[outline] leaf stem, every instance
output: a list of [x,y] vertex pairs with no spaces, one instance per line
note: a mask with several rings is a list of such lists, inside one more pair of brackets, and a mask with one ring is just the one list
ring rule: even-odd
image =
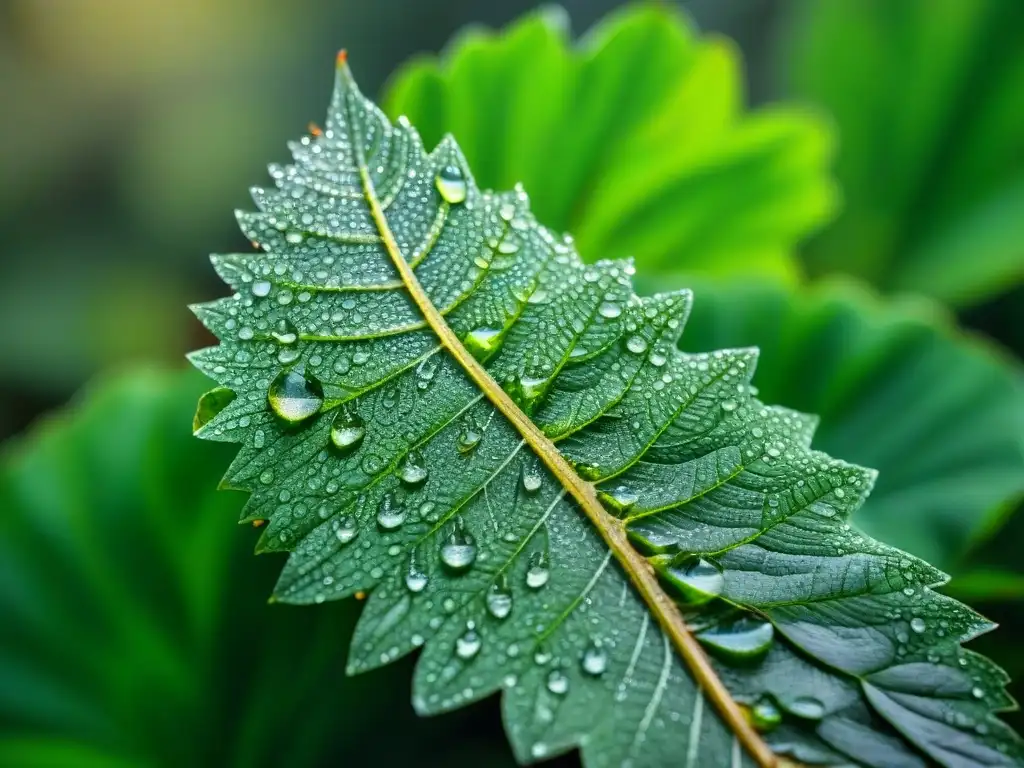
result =
[[[629,541],[623,523],[608,513],[598,499],[593,485],[583,480],[553,444],[507,394],[465,347],[430,300],[396,242],[378,198],[359,142],[355,142],[360,176],[367,202],[386,249],[412,299],[443,345],[499,411],[514,425],[528,445],[569,492],[597,530],[685,662],[699,686],[715,705],[723,719],[760,768],[779,768],[779,759],[753,727],[714,670],[706,654],[688,627],[678,607],[661,587],[653,568]],[[344,58],[339,57],[339,67],[350,84],[352,79]]]

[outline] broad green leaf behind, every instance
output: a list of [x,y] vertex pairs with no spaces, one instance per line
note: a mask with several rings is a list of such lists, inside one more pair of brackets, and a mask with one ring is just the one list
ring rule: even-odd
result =
[[831,135],[820,119],[804,110],[776,107],[751,113],[744,108],[740,54],[728,39],[696,36],[687,21],[669,6],[651,3],[629,8],[602,21],[576,45],[569,39],[565,17],[551,10],[530,15],[498,33],[472,29],[453,41],[440,60],[428,56],[409,63],[393,77],[383,100],[390,116],[406,115],[421,130],[426,146],[434,146],[446,131],[455,134],[482,188],[510,189],[519,181],[529,190],[537,219],[554,230],[572,233],[582,253],[609,258],[631,256],[644,268],[674,268],[690,274],[766,273],[792,280],[798,273],[791,251],[798,241],[831,218],[837,200],[827,169],[832,150]]

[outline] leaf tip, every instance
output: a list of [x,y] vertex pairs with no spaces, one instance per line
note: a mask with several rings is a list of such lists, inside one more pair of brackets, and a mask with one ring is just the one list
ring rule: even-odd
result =
[[337,52],[336,59],[336,68],[342,68],[347,66],[347,61],[348,55],[346,49],[341,49]]

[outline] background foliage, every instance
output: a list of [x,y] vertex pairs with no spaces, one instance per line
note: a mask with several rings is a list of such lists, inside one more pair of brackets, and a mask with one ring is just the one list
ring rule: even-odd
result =
[[[390,111],[410,114],[430,144],[446,129],[455,132],[483,186],[527,185],[542,222],[573,231],[585,258],[635,255],[647,290],[694,284],[698,295],[684,348],[761,345],[760,397],[822,415],[817,447],[881,470],[878,488],[858,520],[870,532],[928,558],[956,576],[951,589],[1006,626],[976,644],[1020,678],[1024,573],[1011,543],[1024,532],[1017,506],[1024,491],[1024,103],[1024,19],[1017,4],[990,1],[686,3],[696,25],[681,25],[670,2],[612,16],[575,47],[572,41],[615,3],[579,1],[558,12],[533,15],[499,38],[477,27],[436,55],[421,55],[382,89]],[[343,679],[344,645],[358,609],[352,602],[307,611],[263,605],[280,563],[249,556],[254,538],[231,524],[241,500],[213,490],[232,451],[188,437],[189,412],[204,383],[198,375],[152,370],[102,378],[74,400],[69,413],[36,426],[4,448],[0,477],[0,764],[102,766],[198,764],[270,765],[293,749],[296,765],[321,765],[340,754],[418,758],[430,765],[508,761],[495,707],[484,706],[426,723],[411,717],[406,667]],[[437,50],[466,21],[506,24],[527,2],[354,2],[126,4],[110,0],[66,8],[17,0],[0,9],[0,93],[15,117],[0,123],[0,321],[9,332],[0,335],[0,435],[15,435],[102,369],[132,360],[179,365],[182,352],[207,342],[183,306],[221,292],[204,253],[241,249],[230,214],[304,121],[321,114],[335,48],[344,44],[368,94],[411,53]],[[409,735],[399,743],[385,737],[399,726]]]

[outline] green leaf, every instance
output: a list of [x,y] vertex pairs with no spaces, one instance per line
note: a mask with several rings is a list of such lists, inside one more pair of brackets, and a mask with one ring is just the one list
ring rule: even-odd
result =
[[640,299],[632,291],[629,262],[582,264],[573,243],[536,223],[525,192],[481,192],[457,143],[447,136],[430,155],[407,120],[394,125],[358,92],[342,54],[325,130],[291,145],[294,163],[270,168],[276,187],[253,189],[259,212],[237,214],[243,231],[263,251],[214,257],[214,265],[237,293],[195,309],[222,344],[193,354],[195,364],[238,396],[199,430],[199,436],[243,445],[223,482],[251,493],[242,520],[268,520],[259,548],[292,552],[274,592],[280,602],[317,603],[370,592],[349,653],[349,670],[367,671],[420,649],[413,686],[413,705],[422,714],[448,711],[501,690],[505,726],[517,758],[525,762],[580,747],[586,765],[775,765],[777,752],[811,763],[882,765],[1015,765],[1024,757],[1021,741],[993,714],[1011,707],[1002,670],[960,644],[992,626],[963,605],[932,590],[947,579],[938,569],[852,529],[848,518],[869,493],[875,474],[810,449],[816,419],[757,401],[749,383],[757,356],[750,348],[686,355],[675,347],[692,302],[686,290]]
[[791,251],[797,242],[831,218],[838,202],[827,168],[833,140],[823,121],[806,110],[778,106],[753,113],[745,111],[740,54],[730,40],[696,36],[681,13],[662,3],[627,8],[602,21],[575,46],[569,39],[563,14],[549,10],[531,14],[499,33],[474,29],[457,38],[440,60],[424,56],[403,67],[392,80],[383,100],[389,116],[406,115],[420,129],[427,147],[436,144],[446,130],[454,133],[482,188],[509,189],[519,181],[531,192],[532,209],[543,225],[573,233],[581,252],[613,257],[634,256],[641,268],[670,267],[695,274],[766,273],[793,279],[798,271]]
[[801,4],[795,33],[786,48],[792,52],[788,68],[793,91],[835,115],[842,147],[836,169],[846,198],[843,215],[809,250],[809,267],[815,271],[841,271],[862,276],[887,289],[917,290],[958,305],[976,303],[1024,279],[1024,101],[1016,97],[1024,88],[1024,5],[1017,3],[914,0],[897,3],[841,1]]
[[[879,469],[880,475],[870,498],[857,516],[858,525],[869,534],[908,550],[957,576],[968,548],[991,535],[1005,516],[999,509],[1024,495],[1024,375],[1019,364],[986,341],[958,330],[937,307],[922,299],[881,302],[862,288],[840,281],[794,291],[754,282],[699,285],[694,313],[683,346],[692,351],[730,346],[757,346],[770,363],[756,379],[762,397],[822,417],[815,444],[823,450]],[[672,278],[647,282],[666,286]]]
[[[419,757],[445,765],[502,765],[502,753],[486,752],[487,743],[464,734],[480,730],[472,720],[427,723],[414,717],[406,705],[407,670],[397,666],[382,678],[345,678],[343,654],[355,622],[355,604],[335,604],[330,611],[290,611],[265,603],[281,565],[273,559],[252,557],[250,536],[240,535],[235,524],[242,497],[214,489],[233,452],[228,446],[195,443],[187,424],[205,380],[201,375],[143,370],[112,377],[91,387],[72,411],[39,426],[27,437],[5,447],[0,467],[0,765],[33,768],[121,768],[151,766],[310,767],[355,762],[402,764]],[[389,739],[395,728],[402,729],[409,741]]]

